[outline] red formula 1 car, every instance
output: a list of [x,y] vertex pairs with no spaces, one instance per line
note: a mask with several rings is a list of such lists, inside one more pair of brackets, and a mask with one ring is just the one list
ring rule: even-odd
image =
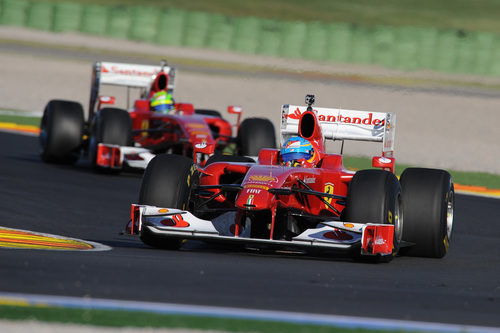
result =
[[[140,190],[139,203],[132,205],[131,220],[127,226],[127,232],[139,234],[143,242],[154,247],[177,249],[188,239],[224,242],[254,247],[312,250],[340,250],[356,255],[388,260],[398,253],[409,255],[440,258],[447,253],[453,225],[454,189],[451,175],[443,170],[416,168],[405,169],[399,180],[394,174],[394,152],[395,114],[313,107],[314,96],[308,95],[306,99],[307,106],[283,105],[282,110],[282,149],[261,149],[257,163],[225,161],[209,162],[203,167],[196,165],[192,160],[182,156],[166,155],[155,157],[147,167]],[[373,157],[373,168],[355,172],[344,169],[342,155],[325,153],[325,139],[374,141],[382,143],[382,155]]]
[[[155,112],[152,108],[151,98],[160,92],[170,95],[174,92],[175,75],[176,71],[164,62],[159,66],[100,62],[96,62],[93,68],[89,108],[86,122],[82,105],[74,101],[52,100],[46,105],[41,123],[40,141],[42,148],[41,158],[46,162],[67,163],[75,163],[83,153],[89,156],[92,165],[97,169],[120,171],[124,167],[145,168],[151,159],[159,153],[171,153],[188,156],[192,156],[194,146],[205,147],[197,150],[199,162],[204,163],[207,156],[215,151],[231,150],[242,156],[257,156],[261,148],[275,147],[275,137],[274,126],[269,120],[260,118],[251,118],[240,121],[242,107],[228,106],[228,112],[237,115],[237,137],[232,136],[232,126],[217,110],[195,109],[192,104],[172,102],[172,109],[167,112]],[[115,105],[117,100],[116,96],[103,96],[99,93],[104,85],[127,87],[124,99],[127,103],[126,108],[119,108]],[[131,92],[139,92],[139,98],[134,101],[132,107],[128,106]]]

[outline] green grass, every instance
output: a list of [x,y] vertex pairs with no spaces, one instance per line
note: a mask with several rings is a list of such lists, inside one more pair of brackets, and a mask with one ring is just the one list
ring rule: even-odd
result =
[[0,122],[9,123],[14,123],[20,125],[24,125],[39,126],[40,124],[40,117],[29,116],[25,117],[21,117],[13,115],[0,115]]
[[[482,186],[492,189],[500,189],[500,175],[480,172],[467,172],[451,170],[448,170],[452,176],[455,183],[463,185]],[[354,170],[358,170],[371,168],[371,159],[363,157],[344,156],[343,160],[346,167]],[[417,165],[398,164],[396,160],[396,174],[399,175],[408,167],[420,167]]]
[[[467,31],[487,31],[500,33],[500,21],[498,17],[500,10],[500,1],[496,0],[366,0],[310,0],[306,2],[297,0],[258,0],[246,1],[224,0],[141,0],[140,6],[152,6],[163,9],[175,8],[225,14],[229,16],[253,16],[280,20],[303,21],[348,22],[357,24],[403,26],[417,26],[447,29],[461,29]],[[51,2],[77,2],[85,4],[118,5],[138,5],[137,0],[55,0]]]
[[296,332],[301,333],[317,333],[364,332],[390,332],[377,330],[339,328],[327,326],[294,324],[290,323],[269,321],[236,319],[226,318],[180,315],[168,315],[145,312],[83,309],[55,307],[10,306],[0,306],[0,318],[12,320],[35,320],[49,322],[80,324],[99,326],[114,327],[185,328],[191,329],[214,330],[230,332],[280,333]]

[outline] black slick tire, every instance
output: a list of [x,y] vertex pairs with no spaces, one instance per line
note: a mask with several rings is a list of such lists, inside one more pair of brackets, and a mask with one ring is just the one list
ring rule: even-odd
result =
[[400,178],[403,195],[403,200],[405,207],[405,226],[403,232],[403,240],[415,244],[411,246],[402,249],[401,254],[412,256],[438,258],[444,257],[448,251],[452,233],[453,225],[454,195],[454,188],[451,175],[446,171],[437,169],[415,168],[408,168],[402,174]]
[[[190,208],[192,197],[192,186],[198,182],[198,174],[196,166],[191,159],[178,155],[172,155],[160,154],[151,160],[146,169],[143,177],[139,195],[139,204],[149,205],[168,208],[174,208],[186,210]],[[145,228],[141,231],[141,240],[146,244],[156,248],[179,249],[183,243],[183,239],[161,237],[156,235]]]
[[76,102],[61,100],[50,100],[46,106],[41,120],[39,141],[41,145],[41,157],[44,162],[53,163],[57,163],[74,164],[79,158],[83,140],[84,117],[82,104]]
[[238,132],[237,138],[239,154],[243,156],[258,156],[261,149],[266,148],[276,148],[276,141],[274,125],[267,119],[259,118],[247,118],[241,122]]
[[394,225],[393,249],[392,256],[386,256],[379,258],[383,261],[388,261],[397,254],[399,250],[403,227],[403,209],[401,187],[397,177],[393,174],[387,171],[371,169],[358,171],[353,177],[349,185],[346,201],[346,206],[342,213],[341,220],[359,223],[367,223],[390,224]]

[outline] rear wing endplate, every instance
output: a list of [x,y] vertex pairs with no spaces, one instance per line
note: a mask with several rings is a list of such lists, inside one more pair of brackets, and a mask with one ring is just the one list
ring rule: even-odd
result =
[[[395,114],[367,111],[349,110],[330,108],[318,108],[314,107],[313,110],[316,114],[323,135],[323,139],[338,140],[351,140],[360,141],[383,142],[383,147],[382,151],[384,156],[392,157],[394,150],[394,143],[396,118]],[[281,132],[282,144],[288,137],[299,134],[299,121],[302,113],[307,110],[307,106],[283,105],[281,119]]]

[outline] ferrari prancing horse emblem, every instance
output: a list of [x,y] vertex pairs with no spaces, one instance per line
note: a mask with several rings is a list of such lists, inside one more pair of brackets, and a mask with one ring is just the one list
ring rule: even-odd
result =
[[[334,184],[333,184],[329,182],[327,183],[325,183],[324,189],[324,193],[331,194],[335,193],[334,192]],[[327,204],[331,204],[332,200],[332,198],[328,197],[324,197],[325,201],[329,203]],[[329,208],[328,205],[325,204],[325,206],[327,209]]]

